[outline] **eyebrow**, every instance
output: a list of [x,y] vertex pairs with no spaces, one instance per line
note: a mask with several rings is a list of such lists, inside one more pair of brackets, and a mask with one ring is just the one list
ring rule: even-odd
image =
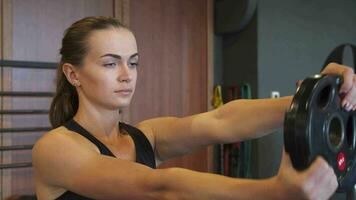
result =
[[[100,57],[100,58],[108,56],[113,57],[117,59],[121,59],[122,57],[119,55],[115,54],[112,54],[108,53],[110,54],[105,54],[101,56]],[[132,55],[131,54],[130,59],[136,56],[138,56],[138,53],[136,53]]]

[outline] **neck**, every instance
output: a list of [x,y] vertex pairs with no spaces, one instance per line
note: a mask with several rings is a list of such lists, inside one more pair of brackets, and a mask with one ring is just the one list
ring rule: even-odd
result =
[[77,122],[90,132],[92,134],[98,137],[103,138],[110,138],[118,136],[119,130],[118,126],[120,115],[118,110],[112,110],[106,109],[102,107],[87,103],[83,102],[79,102],[78,110],[73,118]]

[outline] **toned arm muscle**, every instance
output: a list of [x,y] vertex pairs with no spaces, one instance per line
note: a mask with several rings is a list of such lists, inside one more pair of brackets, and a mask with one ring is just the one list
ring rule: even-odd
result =
[[282,127],[284,119],[284,115],[291,102],[292,97],[285,97],[277,99],[239,100],[232,101],[212,111],[182,118],[166,117],[147,120],[137,126],[147,134],[155,148],[156,155],[159,160],[163,161],[176,156],[188,153],[194,150],[208,145],[220,143],[228,143],[260,137],[278,128]]
[[[33,150],[33,161],[36,178],[47,185],[59,187],[95,199],[130,199],[143,200],[158,199],[162,200],[169,199],[192,199],[199,200],[201,199],[220,200],[261,198],[266,199],[272,199],[276,197],[275,194],[268,192],[276,188],[275,179],[268,179],[263,181],[243,180],[229,178],[217,175],[197,172],[180,168],[160,169],[155,170],[139,164],[98,154],[98,152],[86,149],[78,145],[75,140],[62,136],[46,136],[46,137],[37,142]],[[44,198],[39,195],[39,199]]]
[[261,137],[283,126],[285,112],[286,112],[292,100],[292,96],[275,99],[267,99],[245,100],[239,100],[225,104],[225,105],[217,109],[215,118],[219,121],[218,126],[221,131],[218,135],[219,142],[225,143],[224,142],[240,141]]

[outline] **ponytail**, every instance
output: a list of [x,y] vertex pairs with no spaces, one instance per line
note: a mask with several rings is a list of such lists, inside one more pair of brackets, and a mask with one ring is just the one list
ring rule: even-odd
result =
[[63,65],[62,61],[58,68],[57,73],[57,85],[56,92],[51,104],[49,116],[50,122],[53,128],[57,128],[65,123],[73,117],[77,111],[79,102],[78,99],[78,95],[76,90],[74,86],[69,83],[66,77],[62,71],[62,63]]

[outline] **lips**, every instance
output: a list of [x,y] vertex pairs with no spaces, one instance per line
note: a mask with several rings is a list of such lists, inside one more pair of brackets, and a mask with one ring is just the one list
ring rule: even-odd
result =
[[119,89],[121,90],[116,90],[115,93],[123,95],[128,95],[132,93],[132,89]]

